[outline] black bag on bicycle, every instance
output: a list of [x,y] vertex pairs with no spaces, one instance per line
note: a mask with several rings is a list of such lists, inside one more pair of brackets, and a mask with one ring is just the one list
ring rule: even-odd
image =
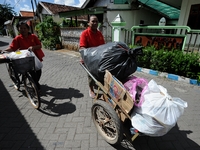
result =
[[99,47],[94,47],[81,50],[80,51],[82,58],[86,67],[95,78],[99,81],[103,83],[104,79],[105,70],[106,70],[110,71],[112,75],[113,75],[121,81],[125,79],[130,75],[136,71],[137,67],[135,55],[135,53],[131,52],[131,50],[125,43],[119,42],[111,42],[98,46]]

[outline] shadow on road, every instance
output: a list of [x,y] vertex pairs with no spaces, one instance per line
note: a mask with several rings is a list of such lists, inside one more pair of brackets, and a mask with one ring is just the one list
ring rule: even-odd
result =
[[6,46],[10,44],[8,42],[4,42],[0,41],[0,46]]
[[4,85],[0,79],[0,149],[31,149],[35,148],[35,144],[36,144],[38,149],[44,149],[40,142],[37,138],[33,131],[24,117],[16,105],[8,92],[4,86]]
[[125,139],[122,141],[120,146],[116,147],[117,150],[171,150],[175,148],[176,146],[176,150],[191,149],[195,150],[200,149],[200,146],[195,142],[187,137],[188,134],[192,133],[192,131],[188,130],[189,131],[179,130],[179,128],[177,125],[169,131],[166,135],[159,137],[140,136],[139,136],[132,142],[129,140]]
[[[72,88],[66,89],[68,88],[57,88],[51,87],[47,85],[41,85],[42,92],[41,95],[41,108],[42,109],[38,110],[45,114],[52,116],[61,116],[61,115],[73,113],[76,109],[76,107],[72,102],[71,104],[72,98],[80,98],[84,96],[79,90]],[[45,100],[45,97],[48,97],[48,100]],[[50,98],[50,102],[49,100]]]

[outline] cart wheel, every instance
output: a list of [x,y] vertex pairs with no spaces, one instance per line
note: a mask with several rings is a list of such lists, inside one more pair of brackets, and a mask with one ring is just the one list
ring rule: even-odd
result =
[[92,118],[95,125],[99,133],[109,144],[114,145],[118,145],[122,141],[123,135],[122,126],[121,121],[114,110],[109,104],[104,101],[100,100],[97,100],[93,105],[91,109],[92,113]]

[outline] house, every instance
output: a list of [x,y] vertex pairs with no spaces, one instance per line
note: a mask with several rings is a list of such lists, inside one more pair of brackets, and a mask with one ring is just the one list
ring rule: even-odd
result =
[[15,37],[17,34],[18,36],[18,31],[16,27],[16,24],[20,21],[27,21],[28,25],[29,23],[30,28],[30,32],[34,33],[32,32],[34,32],[34,27],[33,23],[34,17],[34,13],[29,11],[20,11],[19,14],[19,16],[15,16],[11,19],[13,20],[9,20],[4,23],[6,26],[6,32],[8,36]]
[[[150,25],[158,25],[160,18],[164,16],[168,19],[167,23],[170,24],[176,24],[178,20],[178,17],[174,18],[170,18],[171,16],[161,13],[148,6],[143,6],[146,5],[138,0],[103,0],[105,1],[99,0],[86,0],[84,4],[82,5],[81,10],[73,11],[73,13],[69,12],[61,12],[59,13],[61,17],[68,16],[75,14],[77,15],[82,14],[88,15],[93,14],[97,15],[101,24],[101,28],[100,29],[103,33],[106,42],[108,42],[112,40],[112,26],[111,24],[117,15],[119,14],[123,19],[126,23],[125,27],[123,27],[130,30],[132,26],[137,25],[143,24]],[[178,11],[175,7],[174,11],[175,9]]]
[[[199,22],[200,11],[197,10],[200,10],[200,0],[189,0],[191,1],[185,0],[161,0],[155,1],[157,0],[152,1],[142,0],[138,0],[142,5],[158,11],[159,12],[157,13],[167,14],[171,14],[172,16],[178,16],[173,19],[173,17],[171,19],[167,19],[167,23],[168,21],[170,25],[172,24],[178,26],[184,26],[182,25],[188,26],[192,29],[200,29],[200,20]],[[163,11],[162,7],[161,6],[158,10],[158,5],[155,5],[160,3],[161,5],[166,4],[167,4],[168,8],[166,7],[166,11],[164,11],[164,13],[162,13]],[[179,9],[178,10],[174,10],[174,7],[175,9]],[[173,9],[171,9],[172,7]],[[167,10],[168,9],[168,12]]]
[[19,13],[19,16],[26,17],[34,17],[34,15],[35,17],[34,12],[30,11],[22,11],[22,9]]
[[[84,4],[83,4],[81,8],[87,9],[85,8],[99,7],[103,6],[107,8],[107,12],[108,20],[114,19],[116,15],[115,11],[118,9],[119,14],[120,14],[127,24],[127,28],[129,28],[129,26],[138,25],[142,22],[143,24],[150,25],[158,25],[158,23],[161,17],[165,17],[167,21],[167,25],[187,25],[191,26],[192,29],[196,29],[194,28],[200,29],[199,21],[198,20],[200,14],[198,10],[199,10],[200,4],[200,0],[175,0],[177,1],[171,0],[150,0],[152,1],[144,0],[104,0],[106,1],[98,0],[86,0]],[[195,27],[192,27],[192,23],[193,25]],[[193,24],[198,23],[195,25]],[[124,15],[127,14],[129,15]]]
[[[36,14],[41,22],[42,21],[43,21],[46,16],[52,16],[54,21],[58,23],[61,23],[63,20],[64,19],[59,16],[59,12],[66,12],[75,10],[79,10],[81,8],[69,6],[57,4],[46,2],[41,1],[39,2],[38,3],[36,11]],[[76,20],[77,22],[76,21],[76,25],[78,21],[82,21],[82,20],[86,21],[88,19],[85,16],[82,15],[78,16],[78,18],[74,17],[76,16],[73,16],[67,19],[71,20],[69,21]]]
[[[200,12],[197,10],[200,10],[200,0],[175,0],[177,1],[171,0],[103,0],[105,1],[99,0],[86,0],[84,4],[82,5],[81,10],[73,11],[73,13],[69,11],[67,12],[60,12],[59,15],[63,17],[68,16],[72,16],[73,14],[78,15],[82,14],[87,15],[94,14],[98,16],[100,22],[102,23],[101,30],[107,42],[111,41],[113,35],[112,30],[113,28],[112,23],[116,16],[119,14],[122,19],[126,22],[124,29],[131,29],[131,27],[140,25],[147,26],[158,26],[161,18],[165,16],[166,22],[166,26],[188,26],[192,29],[200,29]],[[176,31],[172,31],[175,33]]]

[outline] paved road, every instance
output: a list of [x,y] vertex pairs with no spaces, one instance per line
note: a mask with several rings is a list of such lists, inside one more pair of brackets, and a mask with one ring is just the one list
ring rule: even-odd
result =
[[[160,137],[150,137],[146,136],[138,137],[132,144],[126,140],[124,140],[119,147],[114,147],[105,142],[103,138],[98,134],[91,119],[91,111],[92,101],[88,95],[87,74],[79,64],[79,57],[70,53],[63,51],[54,51],[44,50],[46,56],[43,63],[44,64],[42,78],[41,77],[42,91],[42,103],[40,111],[34,109],[22,92],[16,91],[11,85],[11,80],[9,79],[5,64],[0,64],[0,150],[73,150],[156,150],[200,150],[200,87],[155,76],[138,72],[135,73],[136,76],[144,77],[149,80],[154,79],[157,83],[162,85],[168,89],[168,93],[174,97],[179,97],[188,102],[188,107],[178,121],[176,126],[168,133],[164,136]],[[12,39],[0,37],[0,49],[3,49]]]

